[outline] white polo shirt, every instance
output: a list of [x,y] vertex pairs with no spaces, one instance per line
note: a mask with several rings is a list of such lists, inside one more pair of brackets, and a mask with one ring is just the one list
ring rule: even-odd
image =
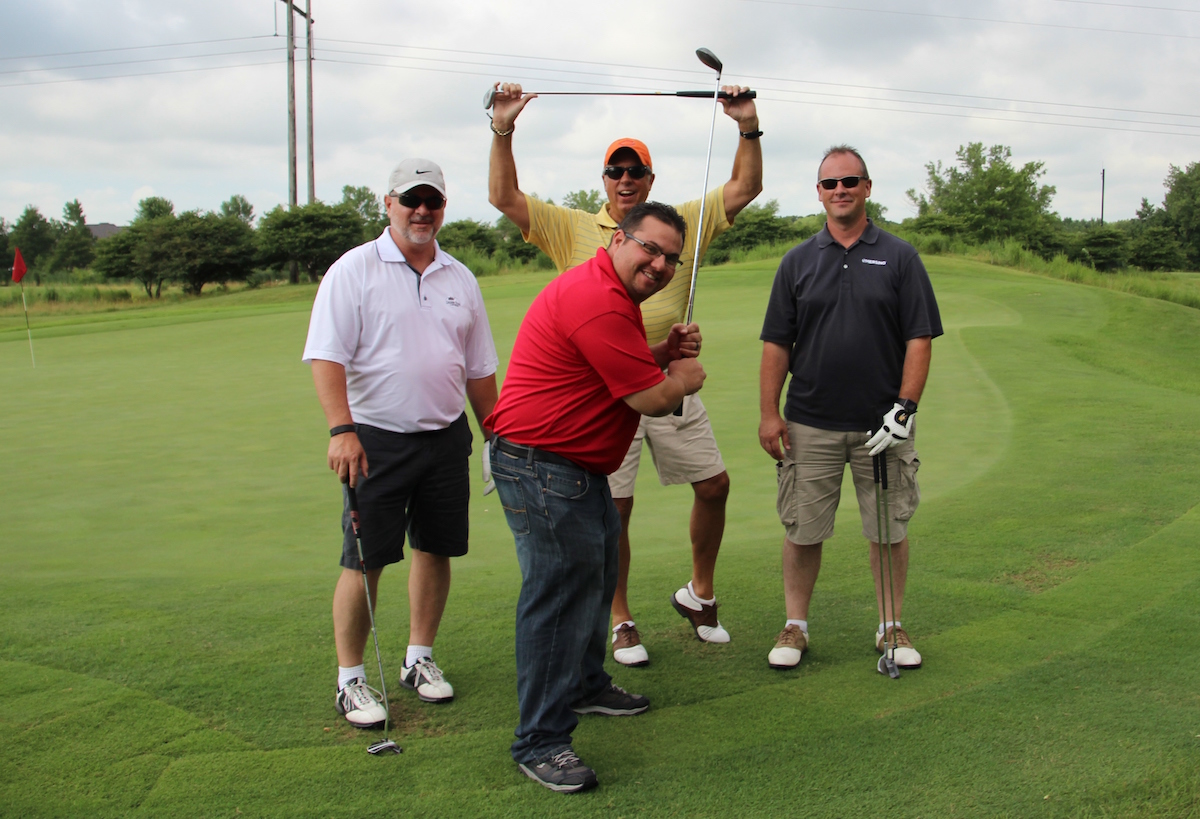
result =
[[303,361],[326,360],[342,364],[346,369],[349,404],[354,421],[401,433],[445,429],[464,412],[466,379],[480,379],[495,373],[498,361],[482,296],[474,274],[438,246],[434,260],[419,277],[407,263],[386,228],[379,238],[346,252],[325,274],[314,301]]

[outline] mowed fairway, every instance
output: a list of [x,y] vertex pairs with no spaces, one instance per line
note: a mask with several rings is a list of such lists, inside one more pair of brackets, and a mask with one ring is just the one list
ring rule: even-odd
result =
[[[333,712],[335,665],[329,608],[337,568],[339,487],[325,466],[326,428],[301,354],[313,287],[277,288],[145,311],[33,321],[39,367],[32,371],[20,316],[0,318],[0,458],[4,475],[0,546],[0,816],[833,816],[1200,816],[1200,311],[955,260],[928,260],[946,326],[917,422],[923,501],[912,527],[913,561],[904,621],[926,662],[894,682],[876,673],[874,600],[851,491],[846,493],[810,615],[813,648],[795,672],[771,671],[765,660],[783,621],[773,463],[757,446],[759,328],[775,264],[756,263],[704,271],[695,314],[705,334],[706,401],[734,483],[717,584],[731,645],[698,644],[667,599],[689,577],[688,488],[661,489],[646,458],[634,514],[631,601],[653,662],[645,669],[612,669],[618,684],[651,697],[652,710],[636,718],[582,717],[574,747],[599,773],[600,789],[576,796],[554,795],[522,777],[507,753],[517,716],[512,621],[520,581],[511,538],[495,497],[472,497],[472,553],[454,564],[454,586],[435,654],[459,694],[451,705],[424,705],[395,683],[407,638],[406,563],[384,573],[378,619],[402,756],[374,758],[364,752],[377,733],[350,730]],[[500,278],[482,282],[503,361],[524,311],[544,280]]]

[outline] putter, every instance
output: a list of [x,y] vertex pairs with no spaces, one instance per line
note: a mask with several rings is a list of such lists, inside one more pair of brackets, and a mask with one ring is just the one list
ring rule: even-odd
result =
[[[692,322],[703,231],[705,206],[708,189],[709,172],[713,139],[715,131],[715,120],[721,95],[720,86],[723,64],[712,51],[706,48],[698,48],[695,53],[702,63],[716,72],[715,88],[713,94],[713,106],[706,158],[700,208],[693,261],[685,324]],[[672,413],[677,417],[683,417],[683,403]],[[731,95],[725,94],[726,99]]]
[[[557,92],[523,92],[540,96],[558,95],[567,96],[650,96],[698,98],[708,98],[713,96],[713,92],[705,91],[686,91],[618,92],[567,91]],[[492,108],[497,90],[494,86],[486,91],[483,100],[483,106],[485,110]],[[740,95],[741,98],[756,99],[756,91],[750,90]],[[727,92],[717,91],[718,99],[728,99],[732,96]],[[705,49],[700,49],[711,56],[712,52]]]
[[[886,549],[886,565],[888,588],[888,594],[884,601],[883,609],[885,626],[885,638],[884,655],[880,657],[877,667],[878,673],[885,673],[892,679],[899,679],[900,673],[895,661],[895,633],[893,624],[892,641],[887,640],[887,622],[895,623],[894,585],[892,580],[890,524],[886,451],[873,457],[873,463],[876,492],[877,532],[883,535],[880,545],[881,549]],[[891,610],[889,617],[888,607],[889,601]]]
[[384,739],[370,745],[367,750],[368,754],[379,755],[387,753],[400,754],[403,749],[394,741],[388,738],[390,726],[390,710],[384,673],[375,625],[367,571],[361,542],[359,514],[356,490],[347,481],[345,485],[350,509],[350,517],[355,536],[358,555],[366,596],[367,606],[379,671],[381,692],[384,700],[385,714]]

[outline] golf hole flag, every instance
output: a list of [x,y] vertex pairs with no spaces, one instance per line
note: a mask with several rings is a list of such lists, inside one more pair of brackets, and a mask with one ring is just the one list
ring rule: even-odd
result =
[[15,248],[15,252],[14,263],[12,271],[12,279],[14,283],[20,283],[27,271],[27,268],[19,248]]

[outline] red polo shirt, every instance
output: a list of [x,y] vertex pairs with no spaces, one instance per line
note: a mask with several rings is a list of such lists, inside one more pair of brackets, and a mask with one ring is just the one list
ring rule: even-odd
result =
[[600,248],[595,257],[553,279],[532,303],[520,327],[497,405],[484,424],[511,442],[556,453],[595,473],[610,474],[619,467],[636,432],[640,416],[621,399],[659,384],[665,377],[649,350],[640,311],[619,279],[606,250]]

